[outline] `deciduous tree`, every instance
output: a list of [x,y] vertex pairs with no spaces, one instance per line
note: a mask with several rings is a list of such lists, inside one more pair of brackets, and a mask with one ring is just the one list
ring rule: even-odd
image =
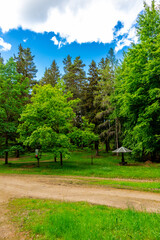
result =
[[0,131],[1,145],[1,149],[5,154],[5,162],[7,165],[8,161],[8,153],[11,149],[12,146],[16,144],[18,121],[19,118],[23,108],[26,101],[26,97],[23,97],[28,94],[29,88],[29,84],[28,79],[23,79],[23,81],[21,81],[22,76],[17,72],[16,68],[16,64],[12,58],[5,64],[0,63]]

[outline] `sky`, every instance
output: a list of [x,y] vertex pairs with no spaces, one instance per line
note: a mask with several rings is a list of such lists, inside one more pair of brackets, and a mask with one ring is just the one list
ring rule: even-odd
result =
[[[101,58],[106,56],[111,47],[114,49],[117,59],[122,58],[123,54],[131,45],[131,43],[137,43],[138,39],[136,35],[136,20],[138,16],[143,10],[143,0],[4,0],[0,0],[0,52],[5,61],[18,53],[18,47],[21,43],[24,48],[29,47],[34,56],[34,61],[38,70],[37,77],[38,81],[43,75],[46,67],[49,68],[54,59],[63,74],[63,60],[69,54],[73,60],[79,55],[86,65],[86,72],[92,60],[99,62]],[[151,5],[151,0],[146,0],[147,5]]]

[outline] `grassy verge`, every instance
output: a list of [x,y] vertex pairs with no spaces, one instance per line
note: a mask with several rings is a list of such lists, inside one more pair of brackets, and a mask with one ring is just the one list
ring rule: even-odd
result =
[[80,184],[84,184],[100,186],[106,186],[114,188],[125,189],[136,190],[140,191],[144,191],[155,192],[160,193],[160,182],[158,181],[148,182],[144,182],[132,181],[126,180],[125,181],[118,179],[120,180],[114,180],[95,179],[91,179],[87,178],[89,179],[84,179],[77,183]]
[[11,212],[12,220],[16,222],[21,227],[21,231],[29,232],[29,236],[33,239],[42,240],[79,240],[90,240],[88,239],[97,240],[102,239],[109,240],[117,240],[122,239],[149,240],[160,239],[160,228],[159,230],[160,214],[155,213],[137,212],[131,209],[125,210],[110,208],[104,206],[94,205],[82,202],[78,203],[71,203],[55,201],[45,200],[23,199],[17,199],[9,202],[9,208]]

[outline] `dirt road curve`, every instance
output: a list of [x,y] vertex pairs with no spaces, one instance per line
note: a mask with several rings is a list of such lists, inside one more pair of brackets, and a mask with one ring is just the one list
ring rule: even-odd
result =
[[[69,201],[86,201],[95,204],[100,204],[120,208],[124,209],[129,207],[133,207],[138,210],[145,210],[149,212],[160,212],[160,194],[156,193],[142,192],[130,190],[115,189],[107,187],[103,187],[91,186],[80,185],[78,180],[74,178],[68,177],[45,176],[21,175],[0,175],[0,230],[1,234],[0,239],[16,239],[12,236],[14,236],[13,230],[7,226],[7,217],[4,213],[6,212],[5,207],[5,203],[11,198],[31,197],[34,198],[51,199]],[[4,231],[9,228],[9,235],[5,236],[6,232]]]

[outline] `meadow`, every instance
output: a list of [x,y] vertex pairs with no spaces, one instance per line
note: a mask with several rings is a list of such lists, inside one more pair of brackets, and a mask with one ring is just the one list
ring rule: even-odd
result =
[[47,200],[25,199],[17,199],[11,201],[9,205],[10,214],[11,214],[12,221],[19,225],[21,231],[26,232],[28,239],[47,240],[94,240],[127,240],[131,239],[138,240],[153,240],[160,239],[160,228],[159,230],[160,214],[153,213],[139,212],[130,209],[124,210],[106,207],[107,206],[93,205],[85,202],[73,203]]

